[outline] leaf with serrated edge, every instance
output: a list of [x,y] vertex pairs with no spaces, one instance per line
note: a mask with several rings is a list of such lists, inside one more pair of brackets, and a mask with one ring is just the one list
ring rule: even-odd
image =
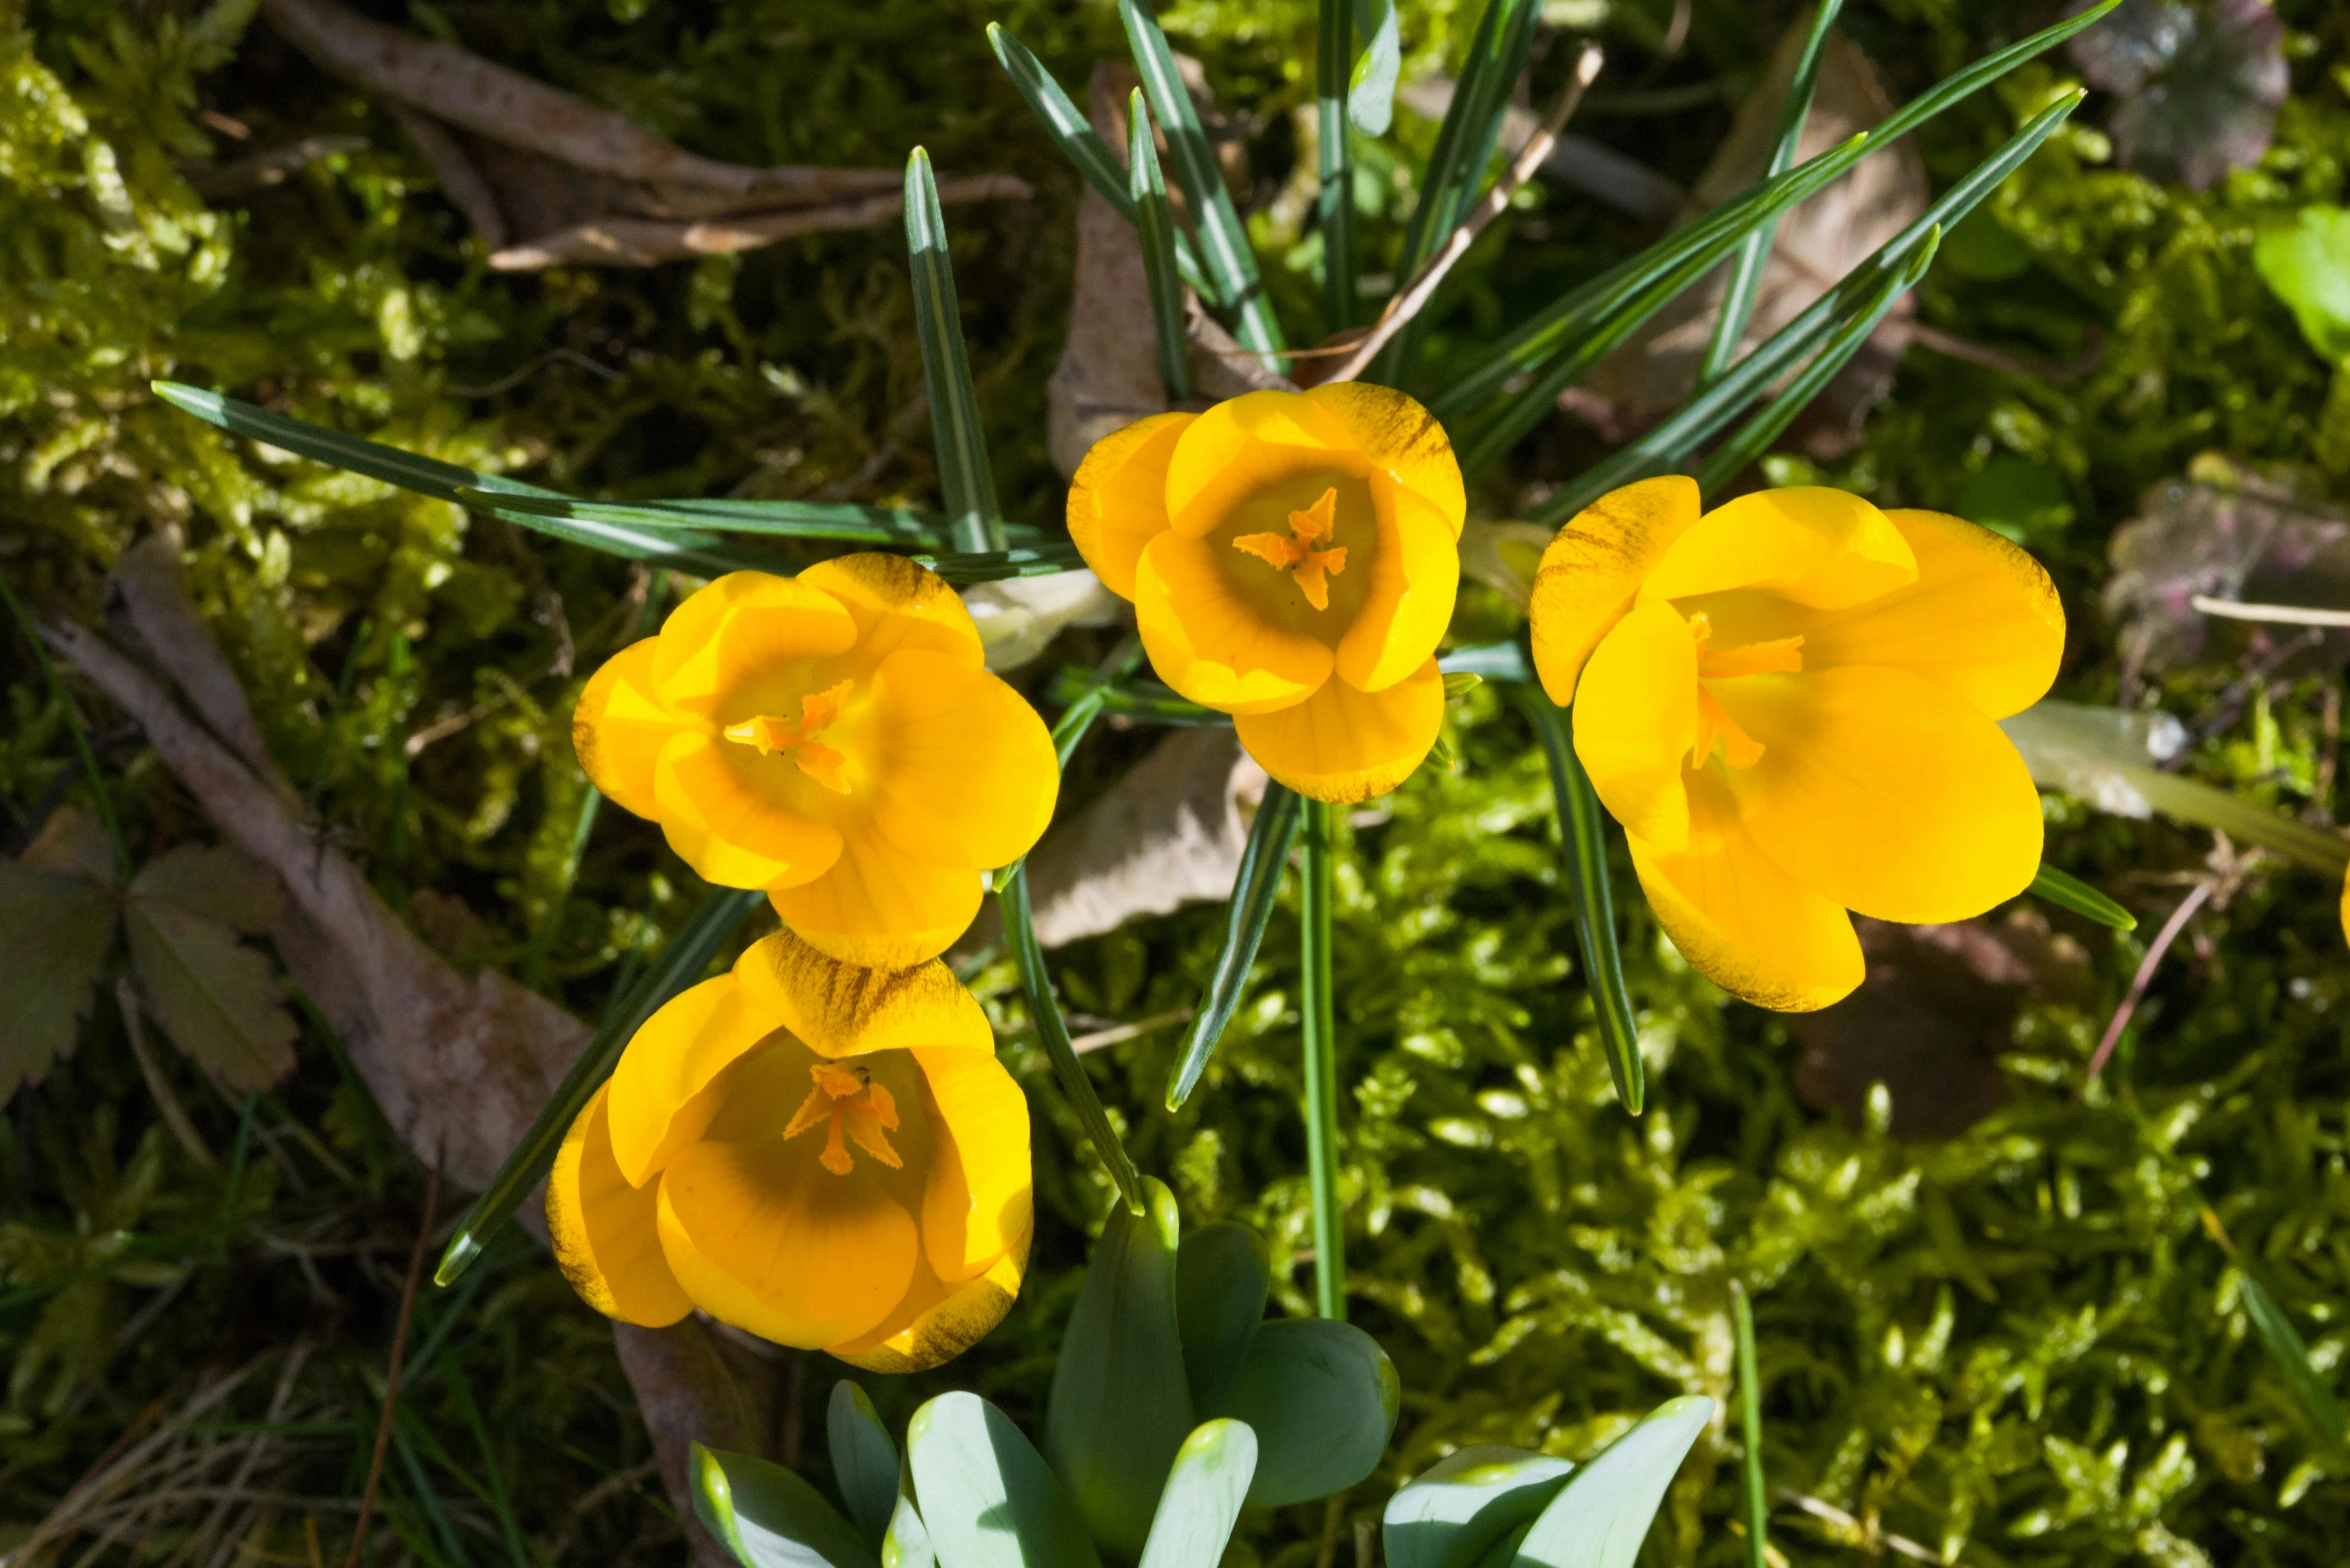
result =
[[135,880],[124,910],[133,975],[150,1010],[179,1049],[225,1085],[246,1090],[264,1088],[292,1069],[297,1025],[283,1005],[283,989],[269,959],[239,941],[232,930],[163,898],[142,893]]
[[232,847],[183,844],[170,849],[140,869],[130,885],[133,898],[164,900],[187,912],[246,933],[266,932],[283,906],[283,894],[275,879],[260,865]]
[[0,862],[0,991],[0,1104],[10,1098],[20,1083],[39,1080],[58,1058],[72,1054],[80,1021],[89,1015],[93,989],[113,945],[117,914],[114,896],[95,881],[11,862]]

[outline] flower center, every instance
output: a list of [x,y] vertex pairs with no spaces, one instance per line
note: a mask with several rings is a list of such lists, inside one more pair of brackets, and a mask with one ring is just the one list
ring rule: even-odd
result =
[[1314,548],[1334,533],[1337,490],[1326,489],[1312,507],[1287,514],[1291,537],[1269,532],[1241,536],[1232,539],[1232,547],[1289,573],[1309,603],[1318,611],[1329,607],[1328,578],[1344,571],[1348,555],[1347,547]]
[[736,743],[754,746],[762,756],[782,752],[791,756],[801,771],[829,791],[849,793],[843,754],[815,739],[838,720],[841,707],[853,689],[853,682],[844,680],[824,691],[803,695],[798,719],[761,714],[725,728],[723,737]]
[[1803,669],[1801,649],[1805,638],[1799,635],[1717,650],[1710,647],[1711,618],[1700,610],[1688,619],[1697,650],[1699,668],[1698,731],[1692,754],[1700,766],[1711,759],[1718,741],[1725,760],[1731,767],[1745,769],[1758,762],[1766,749],[1737,724],[1710,689],[1709,682],[1767,673],[1797,673]]
[[846,1141],[853,1140],[867,1155],[891,1169],[903,1169],[903,1162],[885,1135],[901,1123],[889,1089],[871,1082],[868,1068],[820,1060],[809,1068],[815,1085],[782,1134],[786,1141],[820,1125],[826,1126],[826,1143],[818,1159],[825,1168],[841,1177],[851,1173],[854,1162]]

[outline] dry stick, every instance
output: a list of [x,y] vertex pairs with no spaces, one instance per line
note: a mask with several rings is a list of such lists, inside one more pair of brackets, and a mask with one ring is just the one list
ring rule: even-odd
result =
[[1421,311],[1443,279],[1483,231],[1506,209],[1512,197],[1538,170],[1602,66],[1604,55],[1596,43],[1585,43],[1573,73],[1548,119],[1526,143],[1511,168],[1403,289],[1392,297],[1377,322],[1349,357],[1326,380],[1326,384],[1353,380],[1364,371],[1390,339]]
[[2110,1021],[2088,1065],[2085,1082],[2096,1078],[2112,1053],[2161,961],[2190,918],[2215,891],[2216,883],[2211,880],[2198,881],[2169,917],[2154,939],[2136,972],[2123,1000]]
[[434,1228],[442,1174],[441,1161],[437,1158],[427,1189],[423,1220],[417,1235],[402,1294],[388,1366],[385,1398],[355,1527],[344,1568],[358,1568],[386,1460],[414,1300],[427,1248]]
[[2193,609],[2203,614],[2245,621],[2319,627],[2350,627],[2350,610],[2231,601],[2204,595],[2194,595],[2190,602]]

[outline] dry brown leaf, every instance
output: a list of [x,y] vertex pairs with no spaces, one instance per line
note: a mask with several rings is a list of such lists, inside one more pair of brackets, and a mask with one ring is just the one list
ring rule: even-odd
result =
[[[491,265],[513,271],[562,264],[650,265],[663,260],[744,250],[800,234],[877,225],[903,211],[898,171],[803,166],[755,168],[707,159],[678,148],[621,115],[453,46],[379,24],[329,0],[263,0],[262,11],[279,31],[325,70],[386,99],[457,205],[491,247]],[[1027,197],[1027,184],[1007,174],[941,179],[941,202]]]
[[698,1442],[708,1447],[768,1456],[768,1414],[774,1404],[776,1378],[772,1364],[732,1349],[698,1318],[690,1317],[666,1329],[653,1330],[615,1322],[614,1336],[622,1367],[637,1398],[660,1463],[662,1479],[685,1530],[696,1568],[735,1568],[734,1559],[701,1524],[695,1510],[690,1479],[690,1444]]
[[[18,861],[0,863],[0,1019],[0,1103],[5,1103],[22,1083],[39,1081],[56,1061],[73,1054],[82,1021],[90,1015],[94,986],[114,945],[118,906],[109,886],[115,870],[104,836],[78,812],[68,807],[55,814],[41,836]],[[85,850],[94,836],[96,853],[94,869]]]

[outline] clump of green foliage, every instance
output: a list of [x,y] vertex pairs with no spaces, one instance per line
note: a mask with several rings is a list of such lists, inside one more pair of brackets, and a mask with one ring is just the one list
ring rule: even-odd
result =
[[[2145,943],[2055,918],[2088,956],[2086,989],[2023,1002],[1996,1068],[2010,1103],[1951,1138],[1903,1137],[1883,1095],[1849,1125],[1797,1093],[1795,1036],[1690,975],[1636,907],[1625,950],[1652,1086],[1637,1122],[1616,1106],[1573,958],[1542,762],[1516,714],[1484,689],[1455,708],[1458,759],[1355,819],[1342,861],[1337,960],[1352,1304],[1404,1372],[1405,1412],[1385,1468],[1340,1503],[1245,1520],[1235,1554],[1280,1568],[1330,1564],[1395,1483],[1455,1444],[1499,1440],[1582,1457],[1674,1392],[1730,1392],[1730,1280],[1757,1297],[1769,1476],[1803,1500],[1777,1509],[1775,1542],[1797,1560],[1837,1560],[1900,1536],[1951,1562],[2296,1564],[2329,1560],[2350,1524],[2337,1378],[2349,1334],[2341,890],[2255,867],[2167,959],[2104,1081],[2083,1090],[2083,1066]],[[273,750],[393,905],[460,963],[504,966],[592,1016],[630,954],[688,903],[655,831],[607,812],[577,852],[584,787],[567,744],[572,698],[663,587],[618,563],[234,441],[153,401],[150,378],[193,380],[444,458],[601,494],[933,498],[901,237],[888,227],[652,270],[498,275],[381,109],[324,78],[238,0],[19,0],[0,27],[0,573],[36,613],[97,618],[103,570],[149,529],[184,528],[201,607],[242,673]],[[20,1538],[152,1408],[179,1408],[200,1372],[254,1374],[183,1439],[256,1454],[285,1496],[332,1500],[358,1491],[425,1180],[309,1014],[293,1078],[242,1098],[167,1060],[191,1136],[173,1134],[111,1008],[98,1007],[79,1048],[0,1122],[0,1548]],[[2347,196],[2350,16],[2320,0],[2285,0],[2293,89],[2263,161],[2198,194],[2117,167],[2094,100],[1951,244],[1918,296],[1923,320],[2070,378],[1914,352],[1857,449],[1765,468],[2001,523],[2052,566],[2075,625],[2060,695],[2111,701],[2119,671],[2097,604],[2110,531],[2201,451],[2300,468],[2339,497],[2350,472],[2344,381],[2254,265],[2261,237]],[[721,0],[689,10],[625,0],[419,0],[370,9],[580,91],[714,157],[892,167],[919,140],[946,171],[1011,169],[1037,197],[952,213],[958,280],[1006,510],[1051,521],[1043,384],[1060,347],[1077,185],[988,59],[981,24],[1003,19],[1067,82],[1123,47],[1109,9]],[[414,1562],[675,1560],[677,1536],[608,1333],[525,1238],[513,1233],[455,1291],[420,1299],[383,1515]],[[1307,1307],[1293,912],[1277,917],[1252,996],[1187,1108],[1163,1112],[1170,1030],[1091,1058],[1139,1161],[1169,1175],[1191,1221],[1244,1218],[1272,1239],[1277,1293]],[[1620,0],[1560,8],[1606,35],[1629,90],[1578,125],[1686,182],[1703,166],[1795,6]],[[938,1387],[973,1385],[1024,1418],[1038,1411],[1085,1241],[1109,1202],[997,962],[975,975],[1040,1110],[1040,1247],[1024,1300],[996,1336],[943,1373],[873,1390],[898,1419]],[[1285,316],[1316,321],[1315,237],[1288,205],[1314,16],[1297,0],[1202,0],[1166,15],[1251,134],[1253,230]],[[2162,678],[2166,707],[2218,718],[2187,761],[2196,773],[2330,823],[2335,663],[2259,669],[2216,658]],[[1428,352],[1506,321],[1654,236],[1574,192],[1552,189],[1498,223],[1462,266]],[[1065,997],[1100,1019],[1157,1017],[1197,998],[1223,919],[1197,910],[1056,954]],[[9,631],[0,790],[13,849],[85,790],[66,703]],[[2201,835],[2051,800],[2052,857],[2160,919],[2211,846]],[[1885,0],[1846,21],[1900,96],[2039,18],[2021,1]],[[209,833],[134,730],[81,693],[76,703],[138,860]],[[1650,1551],[1676,1564],[1742,1562],[1728,1443],[1702,1443]],[[1933,126],[1919,143],[1936,177],[1968,168],[2066,79],[2054,56]],[[1605,451],[1562,419],[1473,498],[1493,518]],[[1395,252],[1408,202],[1398,159],[1367,143],[1357,193],[1368,259]],[[270,184],[238,184],[240,158],[326,134],[364,139]],[[1406,11],[1407,74],[1456,50],[1474,7]],[[792,1357],[780,1447],[795,1458],[830,1374]],[[1072,775],[1079,801],[1149,740],[1101,735]],[[2270,1304],[2305,1343],[2309,1380],[2272,1352]],[[1433,128],[1401,112],[1391,141],[1422,152]],[[1486,635],[1512,630],[1506,602],[1473,599]],[[302,1553],[303,1509],[288,1507],[272,1540]],[[318,1506],[330,1557],[350,1519]]]

